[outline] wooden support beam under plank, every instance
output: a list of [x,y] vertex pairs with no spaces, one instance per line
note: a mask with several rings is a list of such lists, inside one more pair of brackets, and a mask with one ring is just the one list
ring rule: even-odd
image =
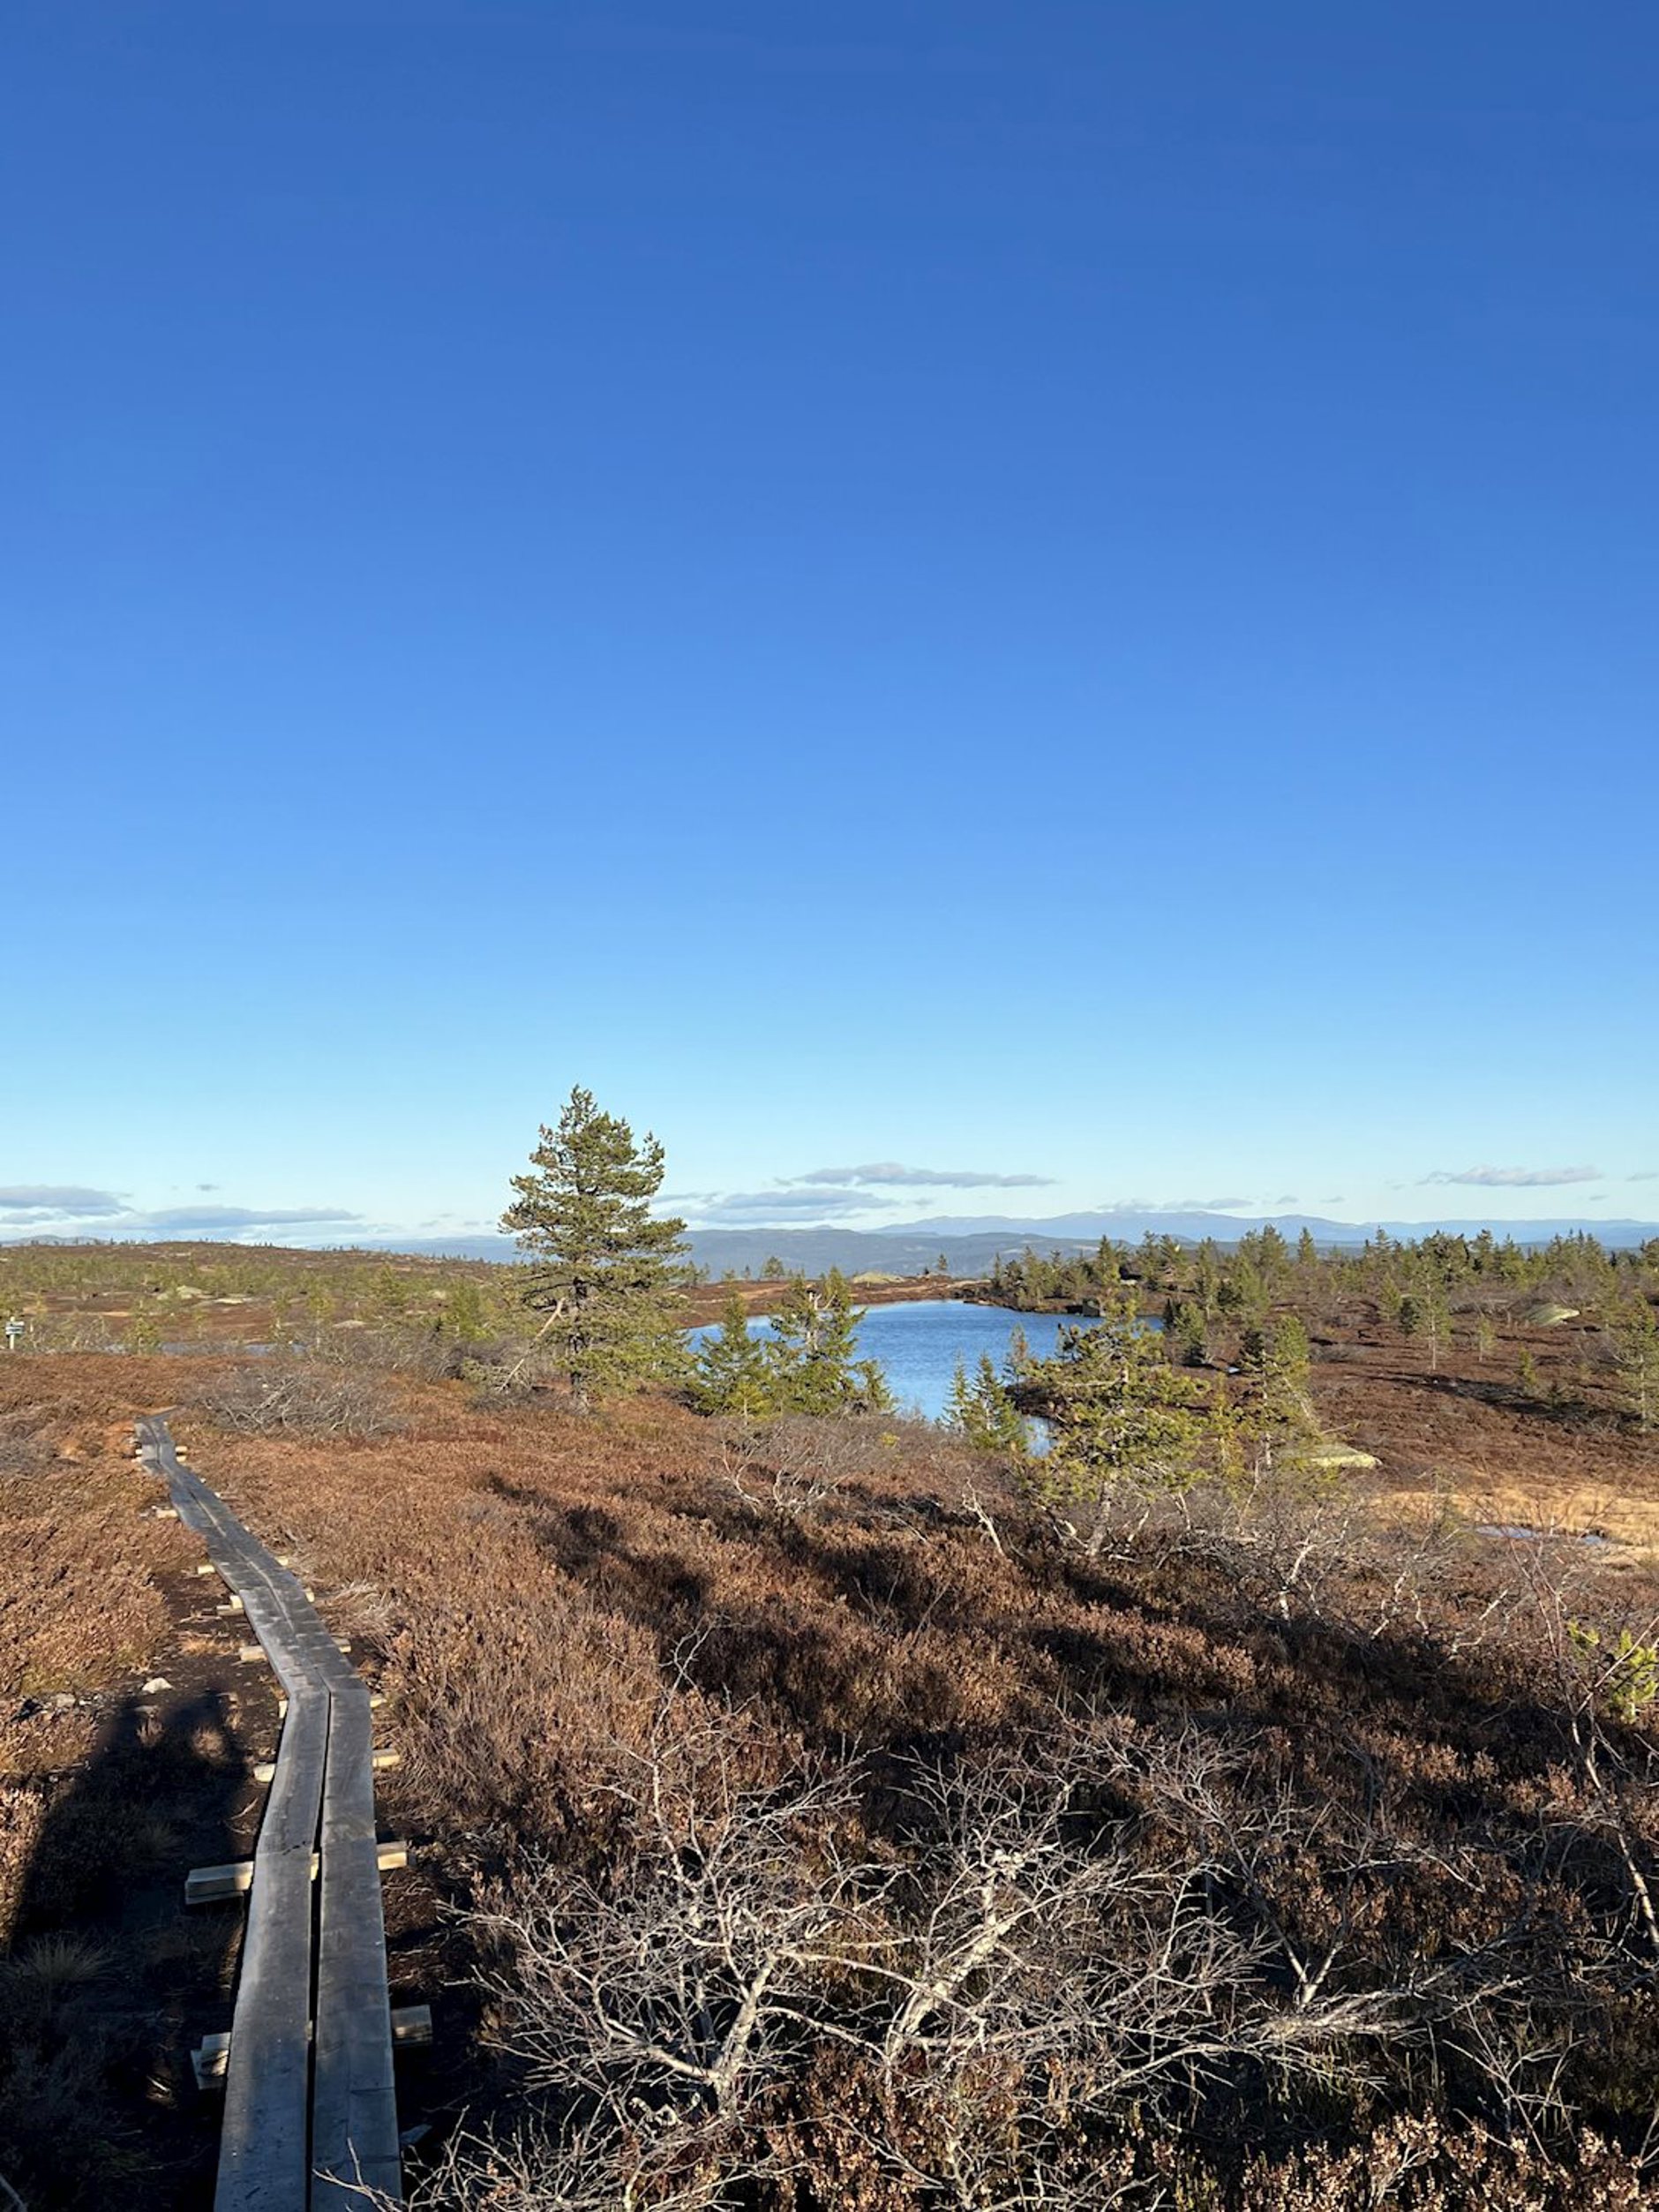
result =
[[[185,1901],[187,1906],[218,1901],[245,1895],[251,1886],[256,1862],[251,1859],[192,1870],[186,1877]],[[382,1872],[404,1869],[409,1863],[409,1845],[404,1840],[388,1840],[377,1845],[379,1865]],[[315,1881],[320,1869],[320,1853],[312,1855],[312,1875]]]
[[[199,2088],[207,2090],[224,2087],[232,2041],[231,2033],[224,2032],[204,2036],[201,2044],[192,2050],[191,2060]],[[409,2048],[429,2044],[432,2039],[432,2007],[424,2004],[392,2010],[391,2018],[394,2048]]]
[[[373,1751],[371,1756],[372,1768],[376,1771],[387,1771],[401,1764],[401,1753],[394,1748]],[[276,1769],[276,1761],[261,1761],[254,1764],[250,1771],[253,1780],[260,1784],[267,1784],[274,1779]]]
[[[264,1647],[257,1644],[239,1645],[237,1654],[238,1660],[244,1664],[254,1664],[266,1658]],[[349,1653],[351,1648],[349,1639],[335,1638],[334,1642],[337,1649],[343,1654]]]

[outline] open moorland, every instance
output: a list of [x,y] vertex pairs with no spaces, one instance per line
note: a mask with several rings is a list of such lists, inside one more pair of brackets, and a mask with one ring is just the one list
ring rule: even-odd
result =
[[[412,1846],[386,1889],[394,2000],[432,2003],[438,2036],[401,2078],[404,2124],[431,2125],[412,2173],[420,2203],[509,2207],[1004,2208],[1633,2207],[1659,2202],[1647,2162],[1659,2017],[1653,1613],[1659,1603],[1659,1437],[1640,1419],[1592,1286],[1513,1282],[1429,1309],[1337,1268],[1272,1285],[1260,1314],[1296,1312],[1311,1342],[1308,1423],[1355,1455],[1333,1468],[1257,1452],[1167,1486],[1126,1482],[1102,1504],[1085,1546],[1030,1467],[955,1433],[876,1414],[735,1421],[649,1389],[581,1414],[530,1361],[509,1270],[212,1247],[4,1254],[0,1294],[33,1332],[0,1370],[0,2173],[29,2207],[208,2204],[216,2121],[191,2079],[189,2047],[228,2022],[240,1908],[183,1909],[184,1871],[246,1854],[279,1722],[270,1687],[192,1569],[200,1554],[129,1456],[131,1417],[164,1407],[192,1461],[263,1539],[289,1554],[385,1697],[381,1828]],[[1221,1298],[1202,1344],[1177,1310],[1204,1392],[1225,1401],[1244,1329]],[[1135,1280],[1149,1313],[1194,1298],[1185,1260]]]

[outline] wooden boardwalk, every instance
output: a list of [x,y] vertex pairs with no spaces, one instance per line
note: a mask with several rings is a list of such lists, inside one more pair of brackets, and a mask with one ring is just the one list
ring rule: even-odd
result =
[[296,1580],[180,1459],[164,1419],[149,1416],[137,1423],[139,1458],[165,1479],[180,1518],[204,1537],[214,1566],[244,1606],[248,1622],[280,1680],[288,1701],[274,1778],[257,1845],[230,2041],[214,2212],[363,2212],[373,2199],[400,2202],[402,2186],[380,1876],[374,1811],[370,1694]]

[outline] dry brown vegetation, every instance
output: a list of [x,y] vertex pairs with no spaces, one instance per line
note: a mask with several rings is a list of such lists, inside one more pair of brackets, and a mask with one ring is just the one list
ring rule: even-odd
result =
[[0,1546],[6,1566],[0,1584],[0,1691],[8,1697],[97,1688],[131,1670],[154,1647],[168,1620],[159,1581],[191,1554],[178,1529],[142,1516],[154,1490],[130,1463],[131,1398],[112,1397],[89,1364],[71,1363],[54,1372],[51,1396],[37,1396],[28,1361],[17,1359],[0,1372]]
[[[155,1517],[156,1490],[130,1457],[132,1412],[176,1393],[176,1363],[11,1358],[0,1361],[0,1435],[28,1443],[0,1462],[0,2172],[35,2212],[46,2208],[199,2203],[211,2172],[212,2119],[198,2111],[185,2054],[191,2037],[221,2024],[233,1930],[224,1921],[187,1923],[178,1909],[184,1869],[236,1855],[233,1835],[251,1799],[237,1722],[233,1641],[187,1625],[189,1614],[213,1610],[190,1571],[201,1549],[175,1522]],[[165,1675],[167,1690],[146,1698],[143,1682]]]
[[[483,1405],[467,1381],[378,1378],[387,1433],[226,1420],[268,1385],[189,1363],[22,1358],[0,1368],[0,1404],[56,1456],[4,1480],[31,1551],[9,1551],[0,1629],[41,1675],[121,1688],[182,1619],[178,1531],[142,1517],[147,1486],[112,1452],[139,1406],[195,1398],[174,1426],[201,1467],[266,1539],[296,1554],[388,1696],[383,1734],[403,1753],[387,1802],[458,1921],[402,1967],[462,2027],[424,2089],[424,2116],[449,2123],[422,2186],[430,2202],[540,2207],[1082,2208],[1607,2207],[1659,2202],[1642,2165],[1659,2046],[1658,1942],[1644,1900],[1659,1847],[1647,1736],[1620,1718],[1610,1642],[1586,1654],[1568,1619],[1646,1631],[1649,1571],[1572,1544],[1492,1543],[1440,1507],[1476,1474],[1522,1480],[1529,1439],[1545,1478],[1515,1520],[1548,1521],[1575,1447],[1636,1505],[1659,1497],[1650,1442],[1512,1399],[1472,1359],[1426,1376],[1417,1347],[1354,1338],[1355,1356],[1315,1365],[1325,1418],[1378,1454],[1380,1496],[1283,1485],[1124,1506],[1098,1560],[1058,1551],[991,1463],[933,1430],[855,1419],[745,1433],[647,1398],[577,1421],[548,1394]],[[24,1944],[109,1919],[40,1902],[40,1764],[11,1784],[12,1883],[33,1883]],[[115,2139],[132,2158],[154,2116],[121,2088],[121,2054],[99,2061]],[[134,1745],[104,1768],[153,1825],[166,1766]],[[96,1718],[79,1707],[0,1734],[17,1775],[19,1729],[64,1728],[52,1757],[72,1765]],[[68,1629],[45,1643],[26,1611],[41,1570],[58,1575]],[[34,1975],[107,1991],[107,1967],[37,1954]],[[123,1869],[166,1846],[116,1826],[100,1864]],[[191,1789],[238,1758],[232,1729],[190,1764]],[[114,1627],[100,1613],[112,1565],[121,1599]]]
[[0,1303],[28,1323],[27,1345],[38,1350],[133,1350],[166,1343],[207,1351],[283,1337],[297,1331],[391,1320],[412,1323],[439,1318],[462,1287],[483,1300],[487,1313],[499,1317],[512,1305],[514,1270],[499,1265],[364,1251],[311,1251],[214,1243],[0,1245]]
[[[1318,1409],[1333,1429],[1378,1456],[1391,1486],[1407,1494],[1450,1491],[1475,1521],[1537,1525],[1603,1536],[1659,1558],[1659,1430],[1641,1435],[1621,1416],[1598,1325],[1588,1319],[1550,1329],[1506,1323],[1490,1352],[1482,1352],[1460,1318],[1453,1347],[1431,1368],[1428,1350],[1368,1313],[1344,1317],[1316,1352],[1313,1379]],[[1536,1371],[1537,1388],[1526,1390],[1517,1377],[1523,1354]]]

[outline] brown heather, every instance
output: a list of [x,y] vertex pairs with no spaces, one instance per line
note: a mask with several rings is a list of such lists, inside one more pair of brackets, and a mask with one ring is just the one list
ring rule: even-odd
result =
[[[176,1618],[199,1546],[176,1524],[152,1516],[157,1491],[130,1456],[133,1412],[168,1403],[179,1388],[176,1362],[7,1356],[0,1360],[0,2173],[32,2208],[179,2203],[205,2166],[200,2123],[184,2115],[187,2005],[216,1998],[228,1943],[225,1927],[178,1929],[180,1867],[193,1862],[192,1817],[201,1815],[198,1761],[177,1729],[141,1713],[137,1685],[180,1650]],[[206,1711],[187,1725],[192,1738],[207,1722]]]
[[157,1644],[169,1620],[159,1582],[196,1553],[176,1526],[141,1516],[155,1493],[130,1462],[131,1396],[104,1387],[117,1365],[124,1380],[161,1388],[161,1364],[89,1361],[51,1363],[49,1401],[36,1403],[43,1363],[15,1356],[0,1371],[0,1438],[27,1439],[32,1448],[0,1463],[0,1698],[95,1688],[139,1666]]
[[[1373,2170],[1355,2148],[1375,2126],[1405,2128],[1399,2202],[1475,2202],[1500,2184],[1543,2205],[1581,2201],[1574,2129],[1592,2119],[1611,2138],[1644,2124],[1659,2035],[1628,1883],[1600,1802],[1580,1771],[1523,1561],[1453,1543],[1418,1575],[1410,1605],[1384,1617],[1400,1542],[1343,1517],[1323,1580],[1264,1605],[1256,1531],[1145,1529],[1093,1565],[1050,1548],[975,1457],[929,1431],[860,1421],[819,1431],[828,1479],[809,1481],[798,1436],[773,1455],[651,1400],[580,1422],[546,1401],[500,1412],[468,1409],[450,1389],[409,1386],[404,1437],[341,1448],[194,1433],[202,1457],[259,1527],[308,1545],[319,1577],[358,1588],[381,1636],[412,1808],[434,1832],[469,1844],[476,1880],[514,1882],[529,1852],[625,1880],[632,1832],[618,1757],[644,1757],[669,1676],[707,1711],[741,1710],[731,1733],[758,1783],[813,1763],[860,1773],[853,1843],[876,1861],[910,1845],[915,1766],[965,1772],[1032,1761],[1080,1729],[1099,1741],[1079,1768],[1075,1817],[1130,1820],[1142,1861],[1197,1869],[1264,1954],[1263,1976],[1295,1998],[1295,1975],[1331,1956],[1329,1990],[1393,1992],[1395,2026],[1351,2079],[1333,2059],[1325,2088],[1269,2092],[1256,2062],[1219,2059],[1167,2103],[1123,2106],[1117,2157],[1148,2188],[1169,2142],[1185,2146],[1160,2185],[1186,2202],[1368,2203]],[[808,2201],[918,2208],[936,2199],[897,2156],[891,2100],[859,2133],[882,2178],[849,2196],[844,2125],[814,2112],[812,2065],[784,2069],[755,2100],[784,2132]],[[1639,2201],[1623,2151],[1586,2148],[1608,2204]],[[1646,1864],[1658,1839],[1648,1794],[1632,1784],[1619,1813]],[[842,2058],[835,2110],[883,2095],[865,2059]],[[1581,1599],[1628,1614],[1628,1579]],[[1260,2154],[1248,2182],[1235,2159],[1246,2141]],[[1515,1598],[1484,1614],[1506,1576]]]
[[[485,2050],[449,2080],[469,2113],[423,2186],[431,2204],[932,2212],[935,2207],[1133,2205],[1179,2212],[1505,2207],[1627,2212],[1659,2201],[1641,2166],[1659,2059],[1655,1954],[1638,1892],[1659,1859],[1647,1740],[1603,1716],[1591,1764],[1565,1616],[1639,1624],[1652,1593],[1646,1568],[1603,1574],[1588,1554],[1399,1531],[1363,1501],[1276,1495],[1129,1515],[1096,1561],[1059,1548],[988,1463],[930,1430],[864,1419],[748,1439],[650,1398],[579,1421],[546,1394],[493,1410],[454,1383],[394,1377],[395,1432],[325,1439],[227,1429],[186,1410],[175,1430],[238,1512],[304,1569],[388,1697],[382,1734],[404,1755],[385,1793],[390,1819],[429,1846],[463,1931],[447,1962],[482,1988],[422,1990],[458,2013],[481,2002]],[[9,1479],[0,1638],[19,1685],[115,1682],[154,1650],[186,1539],[139,1514],[149,1487],[109,1454],[132,1410],[213,1392],[197,1363],[84,1358],[0,1366],[0,1407],[45,1402],[54,1436],[84,1454]],[[649,1968],[699,1917],[738,1930],[709,2004],[720,2031],[694,2091],[638,2056],[673,2013]],[[632,2074],[577,2065],[595,2005],[612,2003]],[[750,2043],[731,2040],[749,1941],[771,1945]],[[0,1825],[0,1877],[33,1848],[17,1800]]]

